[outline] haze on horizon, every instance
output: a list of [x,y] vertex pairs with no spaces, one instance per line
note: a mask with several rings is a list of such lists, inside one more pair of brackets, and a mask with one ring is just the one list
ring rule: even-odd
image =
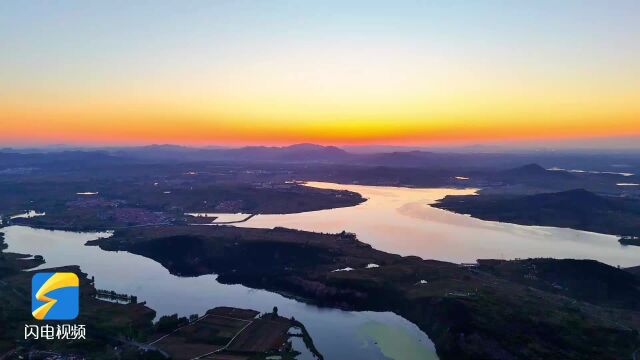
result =
[[198,1],[96,2],[64,1],[2,2],[0,11],[0,144],[21,145],[58,144],[134,144],[171,143],[197,145],[286,144],[306,142],[345,145],[388,144],[392,145],[547,144],[587,147],[591,146],[634,147],[640,132],[640,3],[636,1],[542,1],[530,2],[340,1]]

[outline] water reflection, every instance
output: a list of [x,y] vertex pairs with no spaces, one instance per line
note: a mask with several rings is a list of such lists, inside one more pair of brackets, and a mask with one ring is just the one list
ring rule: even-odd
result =
[[39,216],[43,216],[47,214],[44,212],[38,212],[34,210],[30,210],[23,213],[11,216],[10,218],[12,219],[25,218],[31,218]]
[[46,262],[42,268],[75,264],[91,276],[95,276],[95,287],[138,296],[139,301],[144,301],[160,315],[176,313],[184,317],[194,313],[203,314],[206,310],[218,306],[231,306],[255,309],[262,312],[270,312],[276,305],[284,316],[293,316],[305,324],[318,350],[328,359],[345,359],[362,360],[388,359],[376,343],[362,343],[361,325],[373,322],[398,329],[417,346],[427,353],[435,354],[433,343],[415,325],[392,313],[360,312],[351,312],[334,309],[324,309],[309,305],[266,291],[253,289],[238,285],[227,285],[219,283],[214,275],[185,278],[172,275],[158,263],[144,257],[124,252],[105,252],[96,247],[84,246],[85,241],[112,235],[108,232],[98,233],[82,233],[36,229],[20,226],[11,226],[2,229],[10,252],[44,255]]
[[[85,241],[110,235],[110,233],[80,233],[40,230],[17,226],[3,228],[10,251],[43,255],[47,261],[46,267],[75,264],[94,277],[98,288],[136,295],[161,315],[175,313],[182,315],[199,314],[215,306],[229,305],[267,312],[276,306],[285,314],[294,316],[306,325],[318,349],[328,359],[425,359],[436,358],[432,342],[414,325],[392,313],[356,312],[317,308],[270,292],[234,285],[219,284],[215,275],[186,278],[173,276],[159,264],[149,259],[124,252],[105,252],[96,247],[83,246]],[[568,229],[524,226],[484,221],[427,206],[444,196],[474,194],[476,189],[420,189],[315,183],[308,183],[315,187],[356,191],[369,200],[357,206],[287,215],[259,215],[235,226],[266,227],[282,226],[312,231],[337,232],[344,230],[357,233],[359,239],[385,251],[457,262],[471,262],[478,258],[550,257],[595,259],[614,265],[631,266],[640,264],[640,248],[620,246],[616,237]]]
[[371,321],[360,325],[360,333],[367,344],[373,342],[380,350],[383,355],[391,359],[422,360],[426,360],[437,359],[433,353],[426,351],[426,347],[422,346],[419,342],[415,342],[409,333],[403,329],[377,322]]
[[616,236],[552,227],[526,226],[479,220],[466,215],[457,214],[428,206],[447,195],[468,195],[476,193],[476,189],[429,189],[382,187],[311,182],[309,186],[331,189],[356,191],[369,200],[358,206],[285,215],[259,215],[235,226],[271,228],[277,226],[320,232],[339,232],[343,230],[356,233],[359,239],[381,250],[404,255],[416,255],[424,258],[458,262],[472,262],[479,258],[511,258],[542,257],[594,259],[613,265],[632,266],[640,264],[640,247],[620,245]]

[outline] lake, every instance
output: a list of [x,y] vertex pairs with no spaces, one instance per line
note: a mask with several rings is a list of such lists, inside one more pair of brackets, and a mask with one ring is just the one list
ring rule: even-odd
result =
[[[75,264],[94,278],[97,288],[136,295],[161,315],[176,313],[181,315],[200,314],[216,306],[231,306],[251,308],[267,313],[276,305],[283,316],[294,316],[305,324],[317,347],[326,359],[437,359],[433,344],[415,325],[392,313],[354,312],[319,308],[266,291],[253,289],[238,285],[224,285],[216,281],[216,276],[176,277],[153,260],[125,252],[105,252],[96,247],[83,246],[86,241],[111,235],[108,233],[82,233],[36,229],[20,226],[4,227],[8,251],[43,255],[47,263],[43,267]],[[553,257],[594,259],[613,265],[631,266],[640,264],[640,247],[621,247],[617,237],[568,229],[508,224],[480,220],[428,206],[446,195],[466,195],[475,193],[477,189],[429,189],[382,187],[311,182],[307,186],[322,188],[356,191],[368,200],[364,203],[351,207],[282,215],[259,215],[234,226],[271,228],[277,226],[320,232],[339,232],[344,230],[356,233],[360,240],[388,252],[456,262],[472,262],[479,258]],[[224,219],[241,218],[247,214],[232,216],[226,213]],[[304,351],[300,359],[312,359]]]
[[539,257],[594,259],[611,265],[630,266],[640,265],[640,247],[622,246],[615,236],[561,228],[520,225],[481,220],[428,206],[447,195],[474,195],[478,189],[411,188],[385,187],[309,182],[308,186],[327,189],[347,190],[359,193],[369,200],[353,207],[280,215],[259,215],[234,226],[269,228],[278,226],[302,230],[333,233],[345,230],[357,234],[359,240],[372,245],[376,249],[403,255],[416,255],[426,259],[435,259],[454,262],[473,262],[480,258],[496,258],[505,259]]
[[[92,246],[84,246],[86,241],[111,235],[108,233],[84,233],[35,229],[22,226],[11,226],[2,229],[10,252],[43,255],[47,263],[40,267],[44,268],[67,265],[79,265],[83,271],[94,277],[97,288],[135,295],[160,315],[177,313],[183,317],[194,313],[203,314],[206,310],[218,306],[230,306],[254,309],[263,312],[270,312],[276,305],[281,315],[294,317],[305,324],[316,346],[326,359],[352,359],[356,360],[381,359],[437,359],[433,343],[418,327],[394,313],[358,312],[319,308],[271,292],[253,289],[239,285],[227,285],[217,282],[215,274],[196,277],[179,277],[171,274],[157,262],[144,257],[124,252],[108,252]],[[298,359],[309,360],[314,358],[300,341],[294,341],[295,348],[303,353]]]

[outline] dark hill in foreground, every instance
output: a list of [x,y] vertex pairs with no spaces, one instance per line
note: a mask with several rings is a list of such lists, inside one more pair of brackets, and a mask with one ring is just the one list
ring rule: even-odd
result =
[[[322,234],[280,228],[262,229],[227,227],[160,226],[132,228],[115,232],[114,237],[90,241],[105,250],[130,252],[154,259],[174,274],[193,276],[216,273],[221,283],[239,283],[250,287],[274,291],[321,305],[357,310],[392,311],[411,321],[427,333],[434,343],[441,359],[612,359],[630,358],[632,352],[640,346],[637,329],[639,325],[636,314],[640,305],[639,280],[633,274],[594,261],[534,259],[505,262],[501,260],[480,261],[480,266],[465,267],[450,263],[384,253],[358,241],[352,233]],[[354,269],[350,271],[334,271],[346,268]]]

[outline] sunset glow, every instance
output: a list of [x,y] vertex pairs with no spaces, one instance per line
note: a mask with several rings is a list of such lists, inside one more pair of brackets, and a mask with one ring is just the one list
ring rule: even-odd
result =
[[56,143],[111,144],[179,143],[188,144],[285,144],[303,142],[330,144],[451,144],[514,140],[581,138],[640,135],[640,5],[636,2],[564,2],[544,1],[516,4],[494,1],[465,3],[433,2],[367,2],[320,1],[316,3],[289,1],[262,2],[256,1],[142,2],[109,7],[108,3],[67,1],[0,5],[0,143],[21,145]]

